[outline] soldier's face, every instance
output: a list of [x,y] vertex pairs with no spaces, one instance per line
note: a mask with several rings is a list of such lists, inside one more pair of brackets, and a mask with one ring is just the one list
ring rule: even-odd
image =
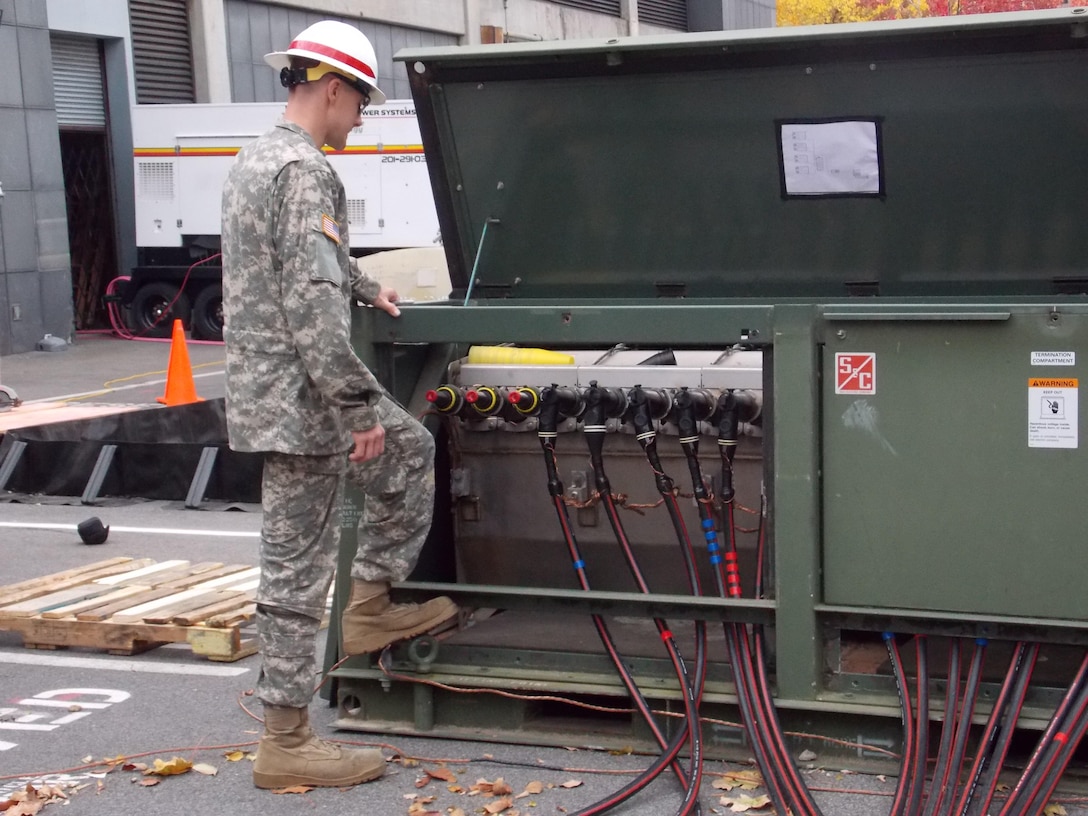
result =
[[369,101],[367,97],[354,88],[344,82],[338,82],[339,86],[336,91],[334,104],[330,112],[330,120],[327,138],[327,144],[335,150],[343,150],[346,146],[348,136],[352,129],[362,124],[362,113]]

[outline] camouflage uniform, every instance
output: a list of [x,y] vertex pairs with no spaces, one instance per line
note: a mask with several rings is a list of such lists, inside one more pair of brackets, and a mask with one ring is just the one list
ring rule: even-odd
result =
[[435,442],[431,433],[389,396],[385,395],[378,407],[379,422],[386,431],[384,452],[381,456],[364,463],[349,463],[347,476],[366,495],[357,535],[359,545],[351,567],[351,577],[368,582],[395,582],[405,580],[414,567],[431,525],[435,490]]
[[[432,434],[385,391],[377,409],[379,422],[386,431],[383,455],[364,463],[349,463],[347,477],[367,496],[357,530],[358,549],[351,568],[351,577],[368,582],[396,582],[405,580],[414,567],[431,525],[434,504],[435,478],[434,470],[435,444]],[[380,293],[380,284],[366,276],[352,260],[350,266],[352,298],[369,303]]]
[[[315,640],[335,566],[350,432],[387,425],[386,454],[351,471],[367,493],[377,486],[381,505],[396,504],[396,492],[426,495],[429,483],[432,497],[427,503],[426,524],[433,499],[433,441],[424,429],[390,399],[350,345],[350,304],[352,296],[371,300],[380,288],[349,265],[346,201],[343,185],[323,154],[300,126],[282,119],[270,131],[240,151],[223,189],[223,304],[225,321],[227,426],[231,449],[265,453],[262,488],[261,584],[258,593],[258,631],[263,664],[256,692],[264,704],[299,707],[309,704],[316,674]],[[375,575],[384,568],[394,580],[407,576],[402,565],[414,560],[427,528],[398,537],[396,522],[386,526],[382,518],[405,518],[405,511],[369,509],[360,524],[360,549],[370,549],[369,516],[377,519],[376,557],[358,557],[360,574]],[[411,489],[405,470],[414,470],[423,474]]]

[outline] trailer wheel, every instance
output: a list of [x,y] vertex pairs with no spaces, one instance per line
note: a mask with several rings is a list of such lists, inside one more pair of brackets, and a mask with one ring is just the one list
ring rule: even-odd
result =
[[201,290],[193,304],[191,320],[191,326],[193,334],[200,339],[220,341],[223,339],[223,331],[224,325],[222,299],[222,287],[217,284],[211,284]]
[[151,282],[140,287],[133,297],[130,308],[130,328],[136,335],[146,337],[170,337],[174,319],[186,319],[190,310],[189,297],[174,285],[163,282]]

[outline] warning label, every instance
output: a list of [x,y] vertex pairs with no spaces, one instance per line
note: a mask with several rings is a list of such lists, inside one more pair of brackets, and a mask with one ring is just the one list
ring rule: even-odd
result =
[[835,394],[853,394],[874,395],[876,391],[876,382],[875,353],[848,353],[840,352],[835,354],[836,378]]
[[1031,448],[1078,448],[1078,378],[1028,378],[1028,443]]
[[1033,366],[1071,366],[1075,365],[1076,359],[1076,354],[1072,351],[1031,351],[1030,364]]

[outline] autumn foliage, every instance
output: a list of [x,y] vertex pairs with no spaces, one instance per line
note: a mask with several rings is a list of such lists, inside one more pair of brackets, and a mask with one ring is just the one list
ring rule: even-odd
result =
[[879,21],[897,19],[958,15],[1054,8],[1069,4],[1060,0],[777,0],[776,21],[778,26],[787,26]]

